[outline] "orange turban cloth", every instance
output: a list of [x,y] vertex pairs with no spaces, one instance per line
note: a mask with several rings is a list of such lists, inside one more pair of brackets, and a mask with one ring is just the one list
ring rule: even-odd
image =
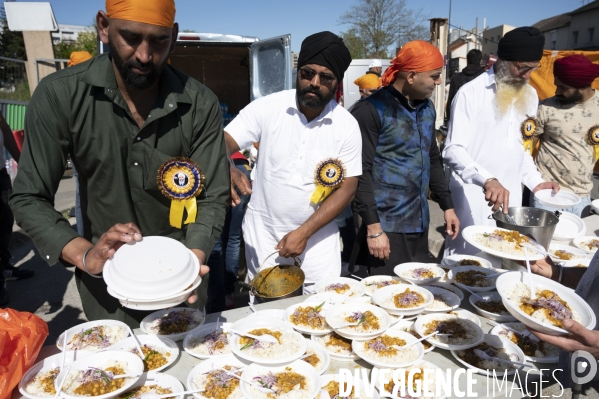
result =
[[355,84],[361,89],[375,89],[379,87],[380,85],[379,77],[377,75],[369,73],[362,76],[355,80],[354,83]]
[[79,64],[88,60],[92,58],[92,56],[89,52],[85,51],[76,51],[71,53],[70,58],[68,62],[68,67],[70,67]]
[[120,19],[171,28],[174,26],[175,14],[176,13],[174,0],[106,0],[106,12],[109,18]]
[[444,67],[444,58],[437,48],[425,41],[417,40],[405,44],[400,50],[395,58],[391,62],[391,66],[387,69],[382,77],[382,85],[387,86],[391,84],[395,81],[396,76],[399,71],[406,71],[423,72],[433,70]]

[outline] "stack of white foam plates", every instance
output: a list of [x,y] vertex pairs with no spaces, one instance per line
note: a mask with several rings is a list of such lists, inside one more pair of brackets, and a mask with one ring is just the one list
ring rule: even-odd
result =
[[202,281],[199,275],[200,265],[196,256],[180,242],[167,237],[149,236],[138,242],[124,245],[116,252],[114,257],[106,262],[103,272],[103,276],[108,288],[108,293],[119,300],[123,306],[133,309],[142,310],[156,310],[174,306],[186,300]]
[[570,241],[580,236],[584,236],[586,233],[586,226],[580,217],[571,213],[567,212],[562,212],[559,217],[559,221],[555,229],[552,239],[560,241]]
[[562,209],[571,208],[577,205],[581,202],[581,198],[579,196],[572,192],[562,189],[556,193],[556,192],[551,189],[544,189],[536,192],[535,196],[539,201],[542,204],[547,207],[557,209]]

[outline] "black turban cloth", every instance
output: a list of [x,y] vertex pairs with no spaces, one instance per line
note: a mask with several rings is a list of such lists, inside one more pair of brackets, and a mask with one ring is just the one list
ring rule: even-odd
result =
[[349,51],[342,39],[333,33],[328,31],[323,31],[306,37],[302,43],[298,59],[297,66],[298,70],[301,66],[309,64],[316,64],[327,68],[331,70],[339,82],[343,80],[344,74],[351,62],[351,56]]
[[537,62],[541,60],[543,53],[543,49],[545,41],[544,35],[536,27],[520,27],[508,32],[499,40],[497,56],[501,59],[507,61],[532,62]]

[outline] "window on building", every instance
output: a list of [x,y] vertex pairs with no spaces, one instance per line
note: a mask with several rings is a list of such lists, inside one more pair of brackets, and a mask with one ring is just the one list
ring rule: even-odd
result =
[[588,42],[593,42],[594,40],[594,28],[589,28],[588,31]]
[[574,31],[573,33],[572,31],[573,39],[573,43],[575,46],[578,42],[578,33],[579,33],[578,31]]
[[551,41],[551,45],[549,46],[551,46],[551,50],[555,50],[556,48],[556,41]]

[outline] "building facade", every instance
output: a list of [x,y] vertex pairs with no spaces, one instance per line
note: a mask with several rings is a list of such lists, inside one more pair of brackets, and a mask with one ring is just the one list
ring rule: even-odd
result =
[[516,28],[516,27],[509,25],[504,24],[499,26],[485,30],[482,34],[483,38],[482,43],[482,48],[483,56],[493,55],[497,55],[498,44],[500,39],[508,32]]

